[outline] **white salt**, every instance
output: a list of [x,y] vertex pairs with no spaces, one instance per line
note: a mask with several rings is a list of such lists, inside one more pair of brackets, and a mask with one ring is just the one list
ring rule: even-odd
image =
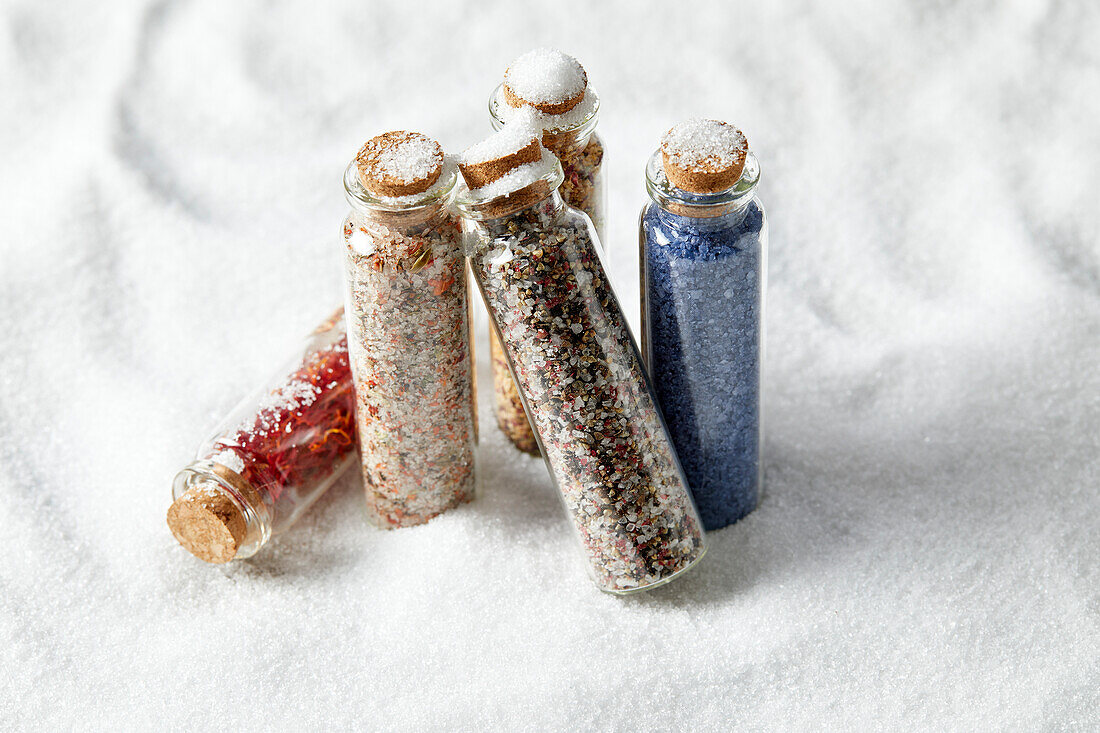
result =
[[533,124],[531,112],[516,116],[500,130],[464,150],[460,157],[461,164],[472,165],[501,158],[517,152],[541,137],[541,131]]
[[591,88],[587,88],[580,102],[568,111],[558,115],[541,112],[530,106],[513,107],[506,103],[502,98],[494,99],[494,109],[498,117],[503,121],[508,124],[519,115],[528,115],[531,123],[545,131],[554,132],[572,129],[585,123],[597,111],[599,104],[599,95]]
[[[454,156],[445,154],[443,158],[441,174],[435,182],[423,192],[401,196],[373,196],[380,202],[388,206],[397,207],[411,206],[439,196],[443,189],[452,185],[456,174],[457,163]],[[354,248],[362,254],[367,254],[371,252],[361,250],[369,249],[373,252],[373,244],[368,245],[367,241],[361,242],[357,238],[353,244]],[[375,238],[369,237],[362,238],[372,243]]]
[[383,148],[375,158],[374,169],[377,173],[391,177],[403,183],[408,183],[426,178],[443,163],[443,155],[437,143],[421,135],[411,135],[409,138]]
[[540,146],[540,159],[535,162],[518,166],[500,178],[487,185],[470,190],[478,197],[486,200],[504,196],[517,192],[549,174],[553,169],[557,161],[556,157],[544,147]]
[[226,450],[218,453],[211,459],[216,462],[235,472],[240,473],[244,472],[244,461],[235,451]]
[[586,89],[586,78],[584,69],[576,59],[553,48],[537,48],[515,59],[505,72],[504,82],[517,96],[533,104],[557,104],[576,97]]
[[736,163],[739,158],[743,158],[747,142],[745,136],[736,127],[720,121],[695,118],[678,124],[669,130],[661,139],[661,147],[672,163],[680,167],[689,168],[703,167],[726,168]]
[[[1100,668],[1100,369],[1100,209],[1099,75],[1095,71],[1100,15],[1079,4],[957,3],[931,11],[916,3],[714,5],[697,14],[667,2],[625,15],[616,3],[592,3],[579,15],[512,3],[503,14],[455,2],[467,53],[454,54],[454,24],[427,23],[418,4],[378,4],[368,20],[357,3],[221,3],[119,4],[74,14],[58,3],[0,3],[0,125],[9,140],[0,188],[0,694],[0,730],[169,728],[386,728],[411,730],[633,728],[785,730],[908,729],[1097,730]],[[495,426],[488,348],[477,348],[483,491],[475,501],[419,527],[385,532],[366,527],[360,473],[352,469],[292,528],[246,562],[209,567],[181,548],[164,525],[172,478],[220,417],[273,370],[341,297],[339,170],[370,129],[453,129],[454,148],[483,134],[470,79],[489,81],[484,59],[499,51],[502,28],[585,40],[585,61],[614,95],[615,113],[600,122],[615,145],[607,227],[626,243],[645,197],[640,171],[658,136],[702,101],[756,131],[773,239],[765,372],[766,488],[758,511],[709,537],[708,556],[680,581],[635,598],[604,597],[589,582],[543,460],[520,455]],[[612,244],[609,272],[628,316],[638,313],[636,249]],[[395,64],[396,38],[414,39],[416,55]],[[488,343],[487,317],[477,306],[477,346]]]

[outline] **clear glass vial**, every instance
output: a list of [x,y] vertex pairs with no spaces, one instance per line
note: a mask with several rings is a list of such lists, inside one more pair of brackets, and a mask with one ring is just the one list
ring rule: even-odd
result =
[[356,388],[360,450],[369,519],[378,527],[393,528],[419,524],[475,497],[476,424],[468,291],[459,220],[449,211],[456,175],[453,164],[447,160],[428,189],[407,195],[383,196],[365,187],[361,153],[348,167],[343,180],[351,211],[344,224],[349,349]]
[[314,331],[281,371],[229,413],[199,449],[195,460],[176,475],[172,489],[174,501],[168,513],[168,525],[182,546],[206,562],[221,563],[252,556],[273,536],[290,527],[312,503],[318,499],[354,460],[355,446],[354,397],[342,308]]
[[[542,142],[560,161],[563,171],[563,181],[559,191],[567,204],[589,215],[601,240],[606,236],[606,189],[602,166],[604,162],[604,145],[596,130],[599,120],[599,97],[593,89],[587,89],[584,106],[563,115],[538,115],[538,119],[545,125]],[[503,83],[490,94],[488,105],[491,123],[494,130],[500,130],[515,111],[504,99]]]
[[767,260],[767,225],[764,209],[755,193],[761,171],[754,155],[746,151],[742,172],[733,185],[720,191],[698,193],[679,188],[669,181],[659,149],[648,161],[645,181],[651,201],[641,211],[639,228],[642,306],[642,344],[663,414],[707,531],[725,527],[755,509],[762,487],[762,405],[761,372],[764,348],[764,313]]
[[617,593],[640,591],[666,583],[691,568],[706,552],[702,527],[633,340],[599,257],[597,235],[589,217],[565,204],[558,189],[564,177],[556,161],[548,172],[521,190],[488,199],[476,190],[459,193],[456,203],[465,220],[466,243],[474,279],[478,283],[551,474],[578,536],[590,575],[601,590]]
[[[585,84],[583,94],[576,106],[560,114],[534,113],[535,120],[544,130],[542,142],[560,161],[563,171],[563,180],[559,190],[568,205],[590,216],[601,241],[606,241],[606,200],[605,179],[603,174],[604,146],[596,130],[599,119],[599,95],[587,85],[584,75]],[[490,331],[490,351],[495,400],[495,410],[498,426],[517,448],[532,454],[538,454],[538,446],[515,384],[507,368],[507,362],[495,333]],[[505,90],[505,83],[500,83],[489,97],[488,106],[492,128],[499,131],[516,113],[517,108],[511,104]],[[566,57],[575,64],[576,60]]]

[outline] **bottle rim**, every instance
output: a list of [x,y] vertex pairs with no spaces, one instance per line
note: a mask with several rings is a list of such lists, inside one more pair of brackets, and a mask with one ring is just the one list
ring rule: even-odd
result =
[[714,193],[695,193],[676,188],[664,174],[662,152],[659,148],[651,155],[646,167],[646,188],[651,199],[661,207],[683,216],[711,217],[739,207],[752,198],[760,181],[761,171],[758,159],[751,151],[746,155],[745,164],[740,177],[734,185],[727,189]]
[[172,492],[173,500],[178,500],[193,488],[203,485],[220,492],[230,499],[244,518],[246,526],[246,535],[233,559],[242,559],[252,556],[268,541],[273,531],[270,511],[255,488],[238,473],[210,459],[199,459],[192,462],[179,471],[173,479]]
[[[569,135],[578,139],[591,134],[594,130],[599,120],[600,101],[599,95],[590,87],[585,92],[593,98],[593,108],[587,115],[578,122],[564,127],[548,127],[543,129],[545,133],[553,135]],[[510,108],[504,97],[504,85],[502,81],[491,93],[488,100],[488,109],[493,129],[498,131],[507,123],[500,112],[505,107]]]
[[560,161],[555,157],[552,165],[547,172],[519,190],[504,195],[488,196],[476,194],[477,189],[470,190],[463,181],[456,188],[456,194],[453,200],[454,206],[463,217],[476,220],[483,220],[499,218],[536,204],[556,192],[565,178]]
[[366,189],[360,180],[356,161],[352,160],[346,168],[343,180],[346,199],[352,207],[366,213],[397,214],[413,213],[435,207],[446,206],[454,194],[457,177],[457,165],[447,156],[440,178],[425,191],[419,194],[393,198],[376,196]]

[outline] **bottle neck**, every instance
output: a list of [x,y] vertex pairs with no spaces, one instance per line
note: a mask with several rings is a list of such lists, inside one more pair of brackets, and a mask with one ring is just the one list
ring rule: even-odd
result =
[[453,198],[457,176],[454,164],[448,160],[438,181],[423,193],[410,196],[390,198],[376,196],[365,189],[359,179],[356,161],[352,161],[346,169],[344,178],[345,196],[351,207],[353,217],[363,226],[375,225],[404,233],[411,233],[440,225],[446,219],[449,206]]
[[593,129],[582,130],[580,127],[560,132],[544,132],[542,140],[543,145],[562,161],[567,164],[573,159],[581,155],[588,145],[594,133]]
[[505,218],[521,213],[526,215],[529,210],[541,216],[555,217],[564,212],[566,206],[559,192],[559,188],[564,179],[561,163],[554,158],[553,163],[544,174],[525,186],[509,193],[489,197],[481,193],[482,189],[471,190],[462,186],[454,200],[455,206],[464,219],[486,222]]
[[[213,460],[201,459],[192,462],[178,473],[173,482],[172,492],[175,506],[198,502],[215,510],[185,513],[179,527],[172,527],[179,540],[195,555],[209,562],[223,562],[252,556],[270,539],[273,527],[271,513],[256,489],[238,473]],[[232,548],[226,548],[226,541],[231,541]],[[221,524],[226,530],[221,532],[217,524]],[[220,531],[211,532],[212,526]]]
[[698,232],[726,230],[738,227],[749,214],[751,201],[756,197],[750,197],[740,203],[709,207],[704,215],[696,208],[687,213],[681,213],[682,209],[674,204],[668,206],[655,202],[651,204],[661,225],[670,230],[675,230],[686,227]]
[[[593,90],[587,89],[583,101],[575,109],[560,115],[548,115],[536,112],[536,120],[543,128],[542,144],[565,163],[583,152],[591,140],[599,120],[599,97]],[[517,110],[506,103],[502,83],[491,94],[488,103],[491,123],[494,130],[500,130]]]
[[499,222],[504,223],[509,219],[521,217],[528,220],[538,220],[545,226],[558,219],[564,214],[567,206],[559,190],[555,189],[547,195],[542,197],[527,207],[512,212],[496,220],[489,220],[491,225]]
[[407,211],[389,211],[353,206],[351,213],[351,221],[375,237],[381,237],[388,233],[409,237],[417,236],[442,226],[448,217],[450,212],[446,205],[437,202],[430,205]]
[[743,218],[747,205],[755,198],[755,191],[760,179],[760,168],[756,157],[750,152],[747,156],[740,179],[730,188],[716,193],[693,193],[674,187],[664,174],[661,151],[657,150],[651,157],[646,167],[646,181],[647,191],[651,199],[663,213],[694,219],[713,219],[715,228],[720,228]]

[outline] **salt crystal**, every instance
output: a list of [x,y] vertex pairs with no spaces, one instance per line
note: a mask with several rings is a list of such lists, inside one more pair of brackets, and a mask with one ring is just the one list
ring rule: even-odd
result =
[[726,168],[736,163],[737,159],[744,155],[743,150],[747,143],[746,139],[742,132],[733,126],[719,121],[695,118],[678,124],[669,130],[661,139],[661,149],[674,165],[690,169],[700,167]]
[[219,453],[212,458],[213,461],[222,465],[229,469],[238,473],[242,473],[245,467],[243,460],[235,451],[227,450]]
[[419,135],[413,135],[395,144],[388,145],[380,151],[375,159],[374,168],[377,173],[391,177],[403,183],[409,183],[426,178],[443,163],[443,157],[437,144],[432,140]]
[[[452,185],[456,174],[457,162],[453,155],[444,155],[441,174],[435,182],[423,192],[401,196],[373,196],[380,202],[388,206],[399,207],[414,205],[436,197],[445,189]],[[358,253],[366,255],[371,253],[376,246],[374,240],[369,237],[364,237],[364,241],[357,241],[352,244]]]
[[565,113],[557,114],[544,113],[528,106],[516,108],[511,106],[498,97],[494,97],[493,104],[495,113],[504,123],[509,123],[519,115],[528,113],[533,124],[546,131],[550,132],[568,130],[579,126],[589,120],[599,107],[599,95],[589,87],[580,102]]
[[505,72],[504,82],[519,98],[534,104],[554,104],[564,102],[583,93],[586,87],[586,77],[584,69],[576,59],[553,48],[537,48],[515,59]]
[[460,155],[462,165],[474,165],[501,158],[515,153],[541,137],[541,131],[532,122],[532,113],[518,115],[496,133],[469,147]]
[[536,162],[522,165],[517,167],[495,181],[485,186],[471,190],[477,197],[485,200],[501,197],[519,191],[551,173],[557,163],[556,157],[545,148],[540,146],[540,159]]

